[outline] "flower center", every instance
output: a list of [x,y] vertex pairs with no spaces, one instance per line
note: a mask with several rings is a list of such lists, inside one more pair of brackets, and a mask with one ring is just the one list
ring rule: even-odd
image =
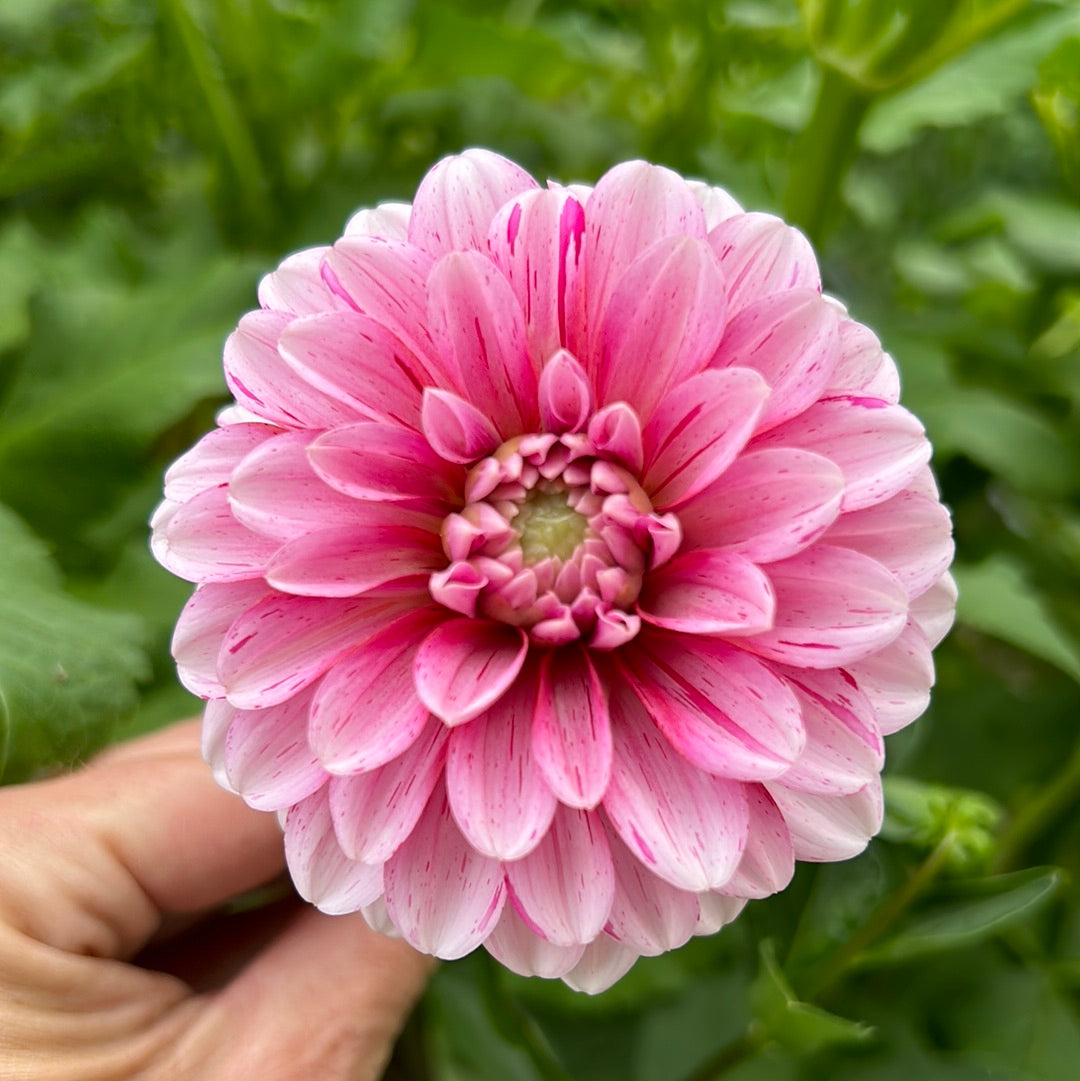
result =
[[534,489],[526,499],[513,523],[519,535],[522,552],[528,564],[535,564],[547,558],[554,558],[564,561],[569,560],[585,538],[588,526],[588,519],[569,506],[565,490],[548,492]]

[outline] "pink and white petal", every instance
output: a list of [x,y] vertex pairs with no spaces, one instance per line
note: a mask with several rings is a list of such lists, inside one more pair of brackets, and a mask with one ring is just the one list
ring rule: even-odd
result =
[[603,933],[586,947],[579,962],[561,978],[571,989],[590,995],[598,994],[608,989],[629,971],[640,955]]
[[897,404],[900,394],[900,379],[895,363],[882,349],[879,339],[869,328],[848,318],[842,318],[839,327],[839,353],[837,363],[823,396],[830,397],[853,395],[878,398],[892,404]]
[[414,743],[428,722],[428,712],[416,694],[411,672],[419,645],[438,617],[430,612],[410,613],[382,627],[338,657],[317,690],[311,708],[308,735],[313,752],[327,771],[341,776],[378,768],[402,754]]
[[226,774],[224,758],[225,746],[228,730],[236,711],[224,698],[207,701],[203,716],[200,739],[200,749],[203,759],[211,768],[215,780],[222,788],[235,794]]
[[821,709],[825,710],[839,723],[846,727],[873,755],[876,769],[879,773],[884,761],[884,744],[871,701],[858,686],[850,672],[839,668],[819,670],[803,668],[784,668],[782,673],[800,694],[801,703],[808,697],[813,699]]
[[707,891],[697,894],[700,912],[695,935],[712,935],[731,922],[741,914],[746,904],[746,898],[735,896],[727,896],[714,891]]
[[327,781],[327,776],[311,751],[307,741],[308,712],[311,702],[311,690],[305,690],[282,704],[262,710],[234,710],[224,745],[224,768],[231,789],[237,792],[251,807],[266,811],[283,810],[303,800]]
[[700,912],[697,894],[676,888],[648,870],[625,846],[617,836],[611,836],[610,847],[615,870],[616,888],[607,926],[606,933],[642,956],[655,956],[679,947],[694,935]]
[[958,591],[955,580],[947,571],[932,587],[913,601],[911,605],[911,616],[927,638],[930,648],[934,649],[949,632],[955,620]]
[[601,802],[611,775],[612,737],[605,690],[587,651],[571,646],[546,651],[542,663],[531,738],[533,755],[550,788],[560,801],[572,807],[590,809]]
[[932,654],[924,633],[912,619],[900,636],[883,649],[860,661],[847,666],[846,670],[872,705],[878,730],[885,736],[897,731],[919,718],[928,706],[935,676]]
[[589,343],[571,340],[566,343],[590,371],[603,315],[620,279],[633,262],[652,244],[667,237],[686,236],[704,240],[706,233],[704,212],[690,185],[672,170],[638,161],[631,161],[615,166],[601,177],[585,205],[585,270]]
[[294,315],[306,315],[344,307],[344,301],[328,288],[322,276],[322,262],[331,249],[325,245],[299,251],[285,258],[276,269],[263,277],[258,286],[258,299],[262,308]]
[[498,432],[487,417],[469,402],[450,392],[428,387],[423,394],[421,425],[424,435],[435,453],[449,463],[470,464],[490,453],[500,444]]
[[710,231],[724,221],[744,213],[742,206],[724,189],[709,185],[701,180],[688,180],[687,184],[704,211],[706,229]]
[[414,677],[418,695],[430,711],[451,726],[469,721],[491,707],[511,686],[521,670],[528,650],[528,637],[518,628],[484,620],[462,618],[451,620],[431,632],[420,647],[414,666]]
[[532,751],[530,736],[536,699],[536,680],[522,677],[490,708],[473,722],[452,730],[446,766],[446,786],[452,812],[464,836],[479,852],[500,860],[518,860],[536,848],[548,830],[558,802],[546,783]]
[[820,292],[821,284],[816,258],[810,243],[803,234],[773,215],[752,212],[730,217],[709,231],[708,241],[719,260],[725,278],[729,319],[758,299],[771,294],[804,289]]
[[376,768],[350,776],[333,776],[329,782],[329,803],[335,831],[342,849],[350,858],[379,865],[391,857],[413,830],[443,772],[448,734],[447,727],[430,717],[419,735],[404,753]]
[[464,480],[462,470],[447,462],[432,450],[427,440],[418,432],[376,422],[363,422],[324,433],[307,447],[308,459],[317,475],[336,490],[355,499],[396,501],[410,499],[436,499],[446,501],[459,494]]
[[765,664],[740,649],[721,641],[655,632],[645,636],[627,656],[624,675],[669,743],[696,768],[728,780],[760,780],[779,777],[796,761],[806,742],[798,703],[790,687]]
[[540,417],[544,430],[559,433],[580,431],[592,412],[592,401],[591,390],[586,373],[571,353],[561,348],[549,357],[540,375],[538,388]]
[[727,470],[754,431],[762,409],[769,396],[769,387],[757,372],[744,368],[700,372],[683,382],[665,397],[651,417],[644,431],[647,468],[642,484],[656,507],[663,510],[682,504],[707,487]]
[[643,435],[640,419],[635,411],[626,402],[616,402],[597,411],[589,422],[587,434],[597,453],[620,462],[637,474],[643,469],[644,458]]
[[813,289],[794,289],[754,300],[728,321],[721,344],[710,364],[715,368],[743,367],[759,371],[772,390],[758,421],[758,431],[764,431],[800,414],[818,399],[830,379],[838,354],[838,312]]
[[743,647],[769,659],[800,668],[827,668],[843,666],[862,659],[885,647],[901,633],[908,616],[907,592],[897,578],[875,560],[852,550],[819,543],[791,558],[771,564],[767,569],[778,598],[774,629],[740,641]]
[[428,279],[428,319],[435,345],[455,376],[456,389],[492,420],[504,437],[532,430],[537,418],[537,373],[528,354],[523,313],[506,278],[490,260],[475,252],[453,252],[438,260]]
[[703,369],[715,352],[724,333],[723,280],[714,255],[705,242],[688,236],[671,236],[650,245],[615,281],[608,302],[600,312],[601,323],[595,349],[586,366],[597,387],[597,400],[605,404],[625,400],[642,416],[649,416],[669,389]]
[[585,945],[558,946],[535,934],[518,914],[511,903],[503,907],[499,922],[483,943],[485,949],[504,966],[519,975],[527,977],[537,976],[546,979],[559,978],[569,972],[580,960],[585,950]]
[[572,327],[581,332],[584,321],[584,279],[582,261],[585,220],[581,203],[565,188],[527,191],[504,205],[493,221],[488,236],[488,247],[494,261],[509,281],[525,318],[525,329],[530,355],[537,368],[570,340]]
[[839,466],[845,477],[844,511],[856,510],[882,502],[903,489],[924,468],[932,453],[921,423],[906,410],[877,398],[843,397],[819,401],[798,416],[754,440],[751,449],[768,446],[796,447],[826,456]]
[[290,809],[285,820],[285,853],[291,877],[298,893],[322,911],[334,915],[354,912],[375,901],[383,891],[383,868],[349,860],[338,845],[332,826],[325,786]]
[[537,847],[525,857],[505,865],[507,881],[513,905],[529,927],[549,942],[561,946],[571,946],[590,942],[601,932],[609,916],[615,889],[614,868],[604,825],[595,813],[559,806],[550,827]]
[[501,863],[477,852],[462,836],[451,814],[444,788],[437,786],[415,829],[387,862],[384,869],[385,899],[389,916],[405,940],[421,951],[450,961],[473,951],[490,933],[498,922],[507,895]]
[[844,490],[843,475],[838,467],[822,455],[786,448],[767,448],[742,454],[719,479],[679,509],[679,518],[683,528],[684,548],[723,548],[759,563],[769,563],[795,555],[818,539],[839,514]]
[[176,662],[180,681],[191,692],[202,697],[217,698],[223,696],[225,692],[218,675],[217,662],[221,644],[233,622],[244,612],[269,596],[272,592],[261,578],[230,583],[210,583],[197,588],[178,617],[171,644],[172,654]]
[[209,489],[227,482],[236,466],[249,452],[280,431],[271,425],[260,423],[237,423],[214,429],[201,438],[193,447],[174,462],[165,473],[164,492],[166,498],[182,503]]
[[784,818],[791,835],[796,859],[814,862],[830,862],[848,859],[862,852],[871,838],[880,830],[883,813],[883,802],[880,780],[875,779],[859,792],[847,795],[827,796],[795,791],[784,786],[781,780],[765,785]]
[[391,919],[383,895],[368,905],[362,906],[360,911],[365,921],[371,929],[390,938],[400,939],[401,935]]
[[378,204],[375,208],[364,208],[353,214],[346,223],[344,230],[344,236],[371,236],[387,240],[406,241],[411,208],[410,203],[389,201]]
[[882,503],[841,515],[823,536],[824,543],[849,548],[869,556],[890,570],[904,585],[912,599],[926,592],[947,570],[953,558],[954,548],[949,511],[937,500],[906,489]]
[[424,372],[417,360],[393,334],[371,317],[349,310],[316,314],[296,319],[280,335],[279,350],[283,360],[304,381],[348,408],[352,420],[369,419],[416,430],[419,426],[421,395],[419,384]]
[[689,634],[740,636],[757,634],[772,628],[776,602],[771,582],[761,569],[743,556],[717,549],[698,549],[676,555],[673,560],[648,576],[636,609],[644,620],[660,627]]
[[603,805],[614,828],[632,853],[654,872],[676,887],[696,892],[722,887],[735,871],[746,843],[748,812],[742,785],[701,771],[675,751],[656,727],[635,695],[623,686],[616,685],[611,703],[615,744],[612,777]]
[[779,809],[767,790],[761,785],[747,785],[746,792],[750,816],[747,843],[736,872],[721,891],[731,898],[747,898],[758,899],[770,896],[786,888],[794,875],[795,853],[790,831]]
[[227,483],[204,491],[178,507],[170,508],[167,515],[155,516],[152,547],[156,558],[173,574],[192,582],[220,583],[237,581],[261,575],[279,546],[277,542],[252,531],[239,521],[230,507]]
[[487,251],[487,237],[492,220],[502,206],[522,193],[538,187],[536,181],[516,164],[486,149],[474,148],[441,160],[424,177],[414,198],[408,232],[409,243],[436,257],[455,250]]

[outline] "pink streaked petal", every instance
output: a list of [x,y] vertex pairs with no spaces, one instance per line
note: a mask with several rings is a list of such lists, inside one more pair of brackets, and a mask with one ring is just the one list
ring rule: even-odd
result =
[[447,791],[454,816],[465,837],[481,853],[501,860],[517,860],[534,850],[546,834],[558,802],[544,780],[529,743],[536,697],[536,681],[523,676],[489,709],[474,722],[452,730],[446,768]]
[[805,715],[808,708],[807,701],[813,699],[814,708],[828,712],[833,722],[843,725],[872,753],[876,772],[880,772],[884,762],[885,747],[872,704],[849,672],[838,668],[820,670],[801,668],[782,668],[782,673],[798,692]]
[[285,852],[290,874],[299,894],[324,912],[335,915],[353,912],[375,901],[383,891],[383,868],[349,860],[341,850],[334,835],[325,787],[320,789],[290,809],[285,821]]
[[655,956],[683,945],[695,932],[700,910],[697,895],[677,888],[651,872],[630,852],[618,837],[613,835],[610,839],[610,848],[615,870],[616,887],[606,932],[618,941],[643,956]]
[[507,895],[501,863],[478,853],[465,839],[453,820],[444,788],[437,786],[415,829],[385,865],[385,897],[388,913],[404,939],[421,951],[450,961],[473,951],[497,925]]
[[604,310],[596,349],[588,368],[596,383],[598,400],[606,404],[625,400],[643,416],[649,416],[668,389],[704,368],[715,352],[724,333],[723,280],[714,255],[704,242],[687,236],[673,236],[658,241],[641,254],[617,280]]
[[906,410],[875,398],[844,397],[819,401],[799,416],[755,439],[750,447],[769,446],[798,447],[827,457],[839,466],[845,477],[844,511],[856,510],[882,502],[903,489],[923,468],[930,459],[931,448],[921,423]]
[[903,728],[919,717],[927,709],[934,680],[934,666],[930,648],[924,634],[912,619],[900,636],[883,649],[860,661],[846,667],[846,671],[872,704],[877,727],[884,736]]
[[408,224],[411,212],[411,203],[390,201],[381,203],[373,208],[364,208],[353,214],[347,222],[344,229],[344,236],[371,236],[389,240],[403,241],[407,239]]
[[327,484],[350,497],[358,499],[396,501],[410,499],[431,499],[448,500],[459,494],[463,480],[463,473],[436,454],[422,434],[398,427],[374,422],[362,422],[325,433],[308,446],[306,455],[314,470]]
[[911,605],[911,616],[926,637],[931,649],[934,649],[949,632],[955,619],[958,592],[955,580],[947,571],[932,587],[913,601]]
[[722,891],[731,897],[760,899],[776,893],[788,886],[794,873],[795,857],[791,833],[775,802],[762,785],[747,785],[746,792],[750,817],[747,844],[737,870]]
[[594,414],[589,423],[587,434],[595,449],[599,454],[620,462],[637,474],[642,470],[644,459],[643,432],[638,414],[626,402],[618,402],[605,407]]
[[753,432],[762,409],[769,395],[769,387],[759,374],[743,367],[720,371],[714,370],[698,373],[677,387],[663,400],[645,428],[644,437],[648,467],[642,483],[656,508],[666,509],[684,503],[717,479],[731,464]]
[[724,189],[710,185],[700,180],[688,180],[687,184],[704,211],[706,228],[711,231],[722,222],[744,213],[742,206]]
[[[650,245],[666,237],[688,236],[703,240],[706,233],[704,212],[688,183],[671,170],[639,161],[631,161],[616,166],[601,177],[585,205],[585,271],[587,294],[587,324],[592,344],[599,339],[601,319],[618,282],[626,270]],[[567,345],[583,360],[590,372],[595,343],[586,348],[583,342],[568,341]]]
[[258,423],[238,423],[212,430],[168,468],[165,475],[164,493],[167,499],[183,503],[206,490],[227,482],[235,468],[246,455],[266,440],[281,431],[270,425]]
[[274,271],[264,276],[258,285],[258,297],[261,308],[298,315],[305,315],[344,307],[344,302],[327,287],[323,279],[321,269],[323,261],[330,248],[323,246],[299,251],[285,258]]
[[561,802],[576,808],[593,808],[602,800],[610,778],[612,755],[612,738],[605,691],[587,652],[573,645],[562,649],[546,651],[543,659],[531,738],[533,753],[548,785]]
[[404,753],[419,736],[428,720],[428,712],[416,696],[411,673],[419,644],[438,616],[430,612],[411,613],[384,627],[337,658],[318,688],[311,709],[308,736],[315,755],[330,773],[345,775],[375,769]]
[[200,740],[200,750],[203,758],[211,768],[215,781],[225,790],[236,793],[225,772],[225,744],[229,728],[236,711],[224,698],[207,701],[203,717]]
[[530,355],[538,368],[577,333],[576,343],[583,341],[584,319],[584,280],[582,270],[582,252],[585,221],[581,203],[565,188],[529,191],[505,204],[492,222],[488,237],[488,246],[492,257],[510,283],[525,318],[525,327]]
[[409,243],[436,257],[454,250],[487,251],[487,237],[492,221],[502,206],[522,193],[538,187],[536,181],[516,164],[486,149],[475,148],[441,160],[424,176],[413,202],[408,233]]
[[882,349],[877,336],[867,327],[848,318],[842,318],[839,327],[839,347],[838,360],[823,396],[828,397],[851,395],[873,397],[896,405],[900,395],[900,379],[895,363]]
[[186,688],[196,695],[216,698],[224,695],[225,691],[218,677],[217,662],[221,643],[233,622],[244,612],[269,596],[272,592],[261,579],[229,583],[212,583],[198,587],[179,614],[170,649],[177,664],[179,679]]
[[806,288],[820,293],[820,275],[813,249],[804,235],[773,215],[753,212],[730,217],[709,231],[708,240],[720,263],[726,282],[729,319],[762,296]]
[[605,934],[598,937],[586,947],[578,964],[561,978],[571,989],[590,995],[596,995],[608,989],[628,972],[640,955]]
[[592,412],[591,390],[585,371],[569,351],[562,349],[554,353],[546,363],[541,373],[538,387],[541,424],[546,431],[559,433],[580,431]]
[[369,419],[416,430],[419,426],[422,373],[416,360],[394,335],[371,317],[351,311],[336,311],[296,319],[280,334],[279,347],[282,358],[301,379],[348,407],[355,419]]
[[500,443],[499,434],[488,418],[469,402],[450,392],[427,388],[423,396],[421,425],[426,439],[434,451],[447,462],[459,464],[471,464],[493,451]]
[[559,806],[548,830],[539,844],[529,855],[506,865],[507,880],[514,906],[530,928],[555,945],[571,946],[590,942],[599,934],[607,921],[614,895],[615,881],[611,855],[604,826],[595,813]]
[[759,563],[768,563],[791,556],[811,545],[839,515],[844,489],[843,475],[838,467],[820,455],[784,448],[769,448],[742,454],[719,479],[680,508],[679,517],[683,527],[685,548],[723,548]]
[[309,691],[304,691],[281,704],[264,710],[234,710],[224,747],[224,768],[231,787],[251,806],[264,811],[283,810],[301,801],[325,783],[327,776],[307,744],[308,711],[312,700]]
[[155,518],[153,548],[156,558],[174,574],[191,582],[232,582],[261,575],[278,547],[277,542],[253,532],[238,520],[229,504],[227,484],[221,484],[201,493],[180,506],[171,509],[167,516]]
[[849,795],[827,796],[795,791],[784,786],[782,782],[772,782],[766,785],[790,830],[796,859],[814,862],[830,862],[848,859],[862,852],[869,841],[881,828],[883,804],[880,780],[876,778],[860,791]]
[[455,375],[456,389],[492,420],[504,437],[530,430],[536,421],[537,375],[527,352],[523,314],[507,280],[490,260],[475,252],[453,252],[438,260],[428,279],[428,321],[437,347]]
[[918,597],[932,586],[950,566],[954,552],[950,514],[947,509],[935,498],[904,490],[886,501],[864,509],[842,514],[822,537],[825,543],[849,548],[869,556],[887,568],[904,584],[910,598]]
[[742,897],[724,895],[715,891],[706,891],[697,894],[700,911],[695,935],[712,935],[731,922],[741,914],[746,904],[746,899]]
[[894,575],[871,558],[845,548],[817,544],[795,556],[768,566],[768,573],[778,597],[774,629],[741,641],[743,647],[767,658],[801,668],[832,668],[859,661],[887,645],[900,634],[908,615],[907,591]]
[[748,812],[742,784],[709,774],[695,767],[673,749],[654,724],[637,698],[623,686],[615,686],[611,704],[615,748],[611,781],[603,805],[615,829],[632,853],[654,872],[676,887],[696,892],[722,887],[735,871],[746,843]]
[[485,949],[503,965],[519,975],[528,977],[535,976],[548,979],[564,976],[579,962],[585,950],[585,945],[558,946],[535,934],[518,914],[511,903],[503,907],[499,922],[483,943]]
[[343,851],[352,859],[379,865],[391,857],[413,830],[443,772],[449,730],[434,718],[429,719],[419,735],[404,753],[376,768],[351,776],[333,776],[329,783],[330,808],[336,834]]
[[451,620],[430,633],[421,646],[415,661],[414,675],[418,696],[434,714],[451,726],[469,721],[491,707],[511,686],[521,669],[528,650],[528,637],[519,628],[483,620],[462,618]]
[[638,603],[638,611],[644,620],[667,629],[691,634],[740,636],[757,634],[772,628],[776,600],[770,580],[758,567],[743,556],[717,549],[699,549],[678,555],[660,570],[649,575]]
[[653,720],[673,747],[697,768],[727,779],[760,780],[780,776],[797,760],[805,742],[799,706],[790,688],[766,665],[741,650],[720,641],[653,632],[627,658],[624,668],[625,679],[634,687]]
[[759,371],[772,390],[758,421],[758,430],[767,430],[801,413],[818,398],[829,380],[838,356],[838,312],[814,290],[795,289],[754,300],[729,321],[711,366],[717,368],[743,367]]

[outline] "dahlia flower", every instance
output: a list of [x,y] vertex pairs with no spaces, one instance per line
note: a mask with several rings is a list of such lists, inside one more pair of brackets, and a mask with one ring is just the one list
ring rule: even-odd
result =
[[221,783],[283,822],[286,857],[299,893],[329,914],[360,910],[371,924],[443,959],[483,946],[507,967],[597,992],[635,962],[721,928],[746,903],[784,888],[797,860],[836,861],[858,854],[881,824],[883,738],[923,712],[934,676],[930,652],[952,620],[951,525],[927,465],[931,451],[920,422],[898,404],[898,372],[873,333],[820,293],[819,270],[805,237],[770,215],[744,212],[727,193],[639,161],[615,166],[594,187],[539,185],[517,165],[484,150],[444,159],[424,177],[412,205],[390,203],[356,213],[335,245],[292,254],[259,285],[260,310],[245,315],[224,348],[225,377],[235,400],[212,431],[169,469],[152,542],[162,564],[198,586],[179,619],[173,646],[183,684],[205,699],[204,753]]

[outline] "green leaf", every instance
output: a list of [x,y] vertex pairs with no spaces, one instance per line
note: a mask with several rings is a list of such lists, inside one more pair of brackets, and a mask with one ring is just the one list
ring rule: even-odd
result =
[[5,780],[18,780],[31,775],[35,770],[69,764],[105,743],[118,723],[133,711],[137,700],[135,684],[149,675],[141,622],[136,616],[100,611],[65,594],[60,586],[59,575],[44,546],[14,514],[0,506],[0,548],[5,557],[0,567],[0,699],[6,732]]

